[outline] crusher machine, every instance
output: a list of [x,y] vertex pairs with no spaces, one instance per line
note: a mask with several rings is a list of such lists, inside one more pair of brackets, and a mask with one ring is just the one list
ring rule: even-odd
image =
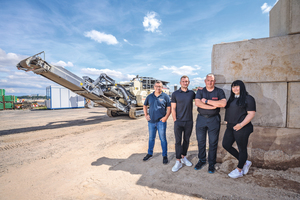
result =
[[[129,114],[129,118],[135,118],[144,114],[142,108],[147,95],[154,91],[153,86],[157,80],[151,77],[141,77],[137,76],[130,81],[123,83],[117,83],[110,77],[103,73],[95,80],[87,76],[81,78],[62,67],[53,65],[45,61],[45,53],[44,51],[20,61],[17,65],[18,70],[32,71],[36,74],[40,75],[58,84],[67,88],[73,92],[106,108],[108,117],[114,117],[123,114]],[[163,91],[169,95],[169,90],[167,86],[168,82],[164,81],[160,81],[163,83]],[[44,60],[39,56],[44,53]]]

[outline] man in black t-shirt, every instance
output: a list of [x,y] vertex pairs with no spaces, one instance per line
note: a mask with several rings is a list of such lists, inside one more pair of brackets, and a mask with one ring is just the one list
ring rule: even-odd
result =
[[173,172],[175,172],[182,168],[184,163],[187,166],[192,166],[192,163],[186,158],[187,152],[189,146],[189,142],[193,127],[193,100],[195,97],[195,93],[191,90],[188,89],[189,84],[190,82],[188,76],[181,76],[180,82],[181,88],[178,90],[173,92],[172,96],[171,105],[171,111],[174,122],[175,146],[176,158],[176,162],[172,169]]
[[205,86],[202,90],[198,90],[195,99],[195,103],[197,107],[198,113],[196,124],[196,133],[198,144],[198,156],[199,160],[195,167],[195,170],[200,170],[206,163],[206,133],[208,133],[209,141],[209,146],[208,161],[209,165],[208,170],[209,173],[215,173],[215,167],[218,142],[220,127],[220,123],[221,119],[219,114],[220,110],[220,107],[226,107],[226,99],[225,94],[223,90],[214,86],[215,84],[215,78],[213,74],[207,74],[205,81],[206,88]]

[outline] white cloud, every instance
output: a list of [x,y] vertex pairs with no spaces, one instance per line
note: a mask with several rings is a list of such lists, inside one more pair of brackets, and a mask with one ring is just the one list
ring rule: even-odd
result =
[[114,38],[116,37],[110,34],[106,34],[101,32],[99,32],[95,30],[91,30],[93,31],[85,32],[84,35],[86,37],[88,37],[100,43],[104,42],[108,44],[109,45],[113,45],[118,44],[118,42],[116,38]]
[[161,24],[161,20],[156,19],[156,13],[154,12],[148,12],[146,16],[144,17],[143,26],[145,27],[145,31],[154,32],[161,32],[158,29]]
[[197,70],[199,70],[202,68],[197,65],[195,65],[195,67],[188,66],[184,66],[177,68],[179,67],[174,66],[168,67],[164,66],[158,70],[170,70],[172,74],[173,73],[181,76],[184,75],[198,75]]
[[124,39],[124,42],[128,43],[129,45],[133,46],[133,44],[131,44],[128,40]]
[[204,81],[206,77],[200,78],[202,77],[195,77],[197,78],[193,78],[190,82],[191,82],[190,85],[193,86],[197,86],[204,85]]
[[16,90],[13,88],[7,88],[6,91],[6,93],[16,93]]
[[0,49],[0,67],[6,67],[12,65],[16,66],[17,63],[21,61],[21,60],[25,58],[25,56],[21,56],[14,53],[7,53],[6,55],[6,52],[4,50]]
[[[270,6],[266,3],[264,3],[261,7],[262,13],[269,13],[269,12],[272,8],[272,6]],[[276,4],[276,3],[275,2],[275,4]]]
[[65,63],[64,61],[60,61],[56,63],[51,63],[52,65],[64,67],[73,67],[74,66],[72,62]]
[[0,77],[1,88],[4,88],[6,91],[6,93],[14,93],[14,95],[23,94],[39,94],[44,95],[46,92],[46,87],[50,85],[55,85],[57,84],[39,75],[37,75],[31,72],[18,71],[16,72],[17,69],[13,69],[12,71],[11,69],[11,75],[7,75],[4,77]]
[[85,68],[81,70],[83,71],[82,72],[89,75],[98,76],[102,73],[104,73],[111,77],[111,78],[124,81],[128,81],[137,76],[133,75],[127,74],[126,75],[118,71],[107,69],[101,69],[89,68]]
[[0,72],[9,72],[10,70],[6,68],[3,67],[6,67],[1,65],[1,60],[0,62]]
[[6,53],[4,50],[0,49],[0,82],[1,88],[6,90],[6,93],[13,93],[14,95],[23,94],[40,94],[44,95],[46,92],[46,87],[50,85],[55,83],[39,75],[37,75],[31,72],[25,72],[22,70],[18,70],[16,66],[20,61],[24,59],[29,56],[20,55],[13,53]]

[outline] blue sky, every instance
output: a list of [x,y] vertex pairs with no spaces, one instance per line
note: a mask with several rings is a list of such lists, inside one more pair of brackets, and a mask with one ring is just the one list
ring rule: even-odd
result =
[[87,0],[83,1],[75,0],[46,0],[42,1],[34,0],[0,0],[0,88],[6,90],[6,94],[16,95],[33,94],[45,95],[47,86],[56,84],[34,73],[17,70],[16,65],[19,61],[42,51],[46,52],[46,61],[53,64],[62,66],[79,76],[89,76],[95,80],[101,73],[106,73],[117,81],[128,81],[137,75],[142,76],[148,76],[170,82],[168,86],[172,90],[175,84],[179,85],[179,80],[182,75],[189,75],[191,83],[189,89],[199,86],[204,86],[204,78],[211,70],[211,54],[213,45],[223,42],[232,42],[247,39],[269,37],[269,12],[277,0],[171,0],[167,1],[161,0]]

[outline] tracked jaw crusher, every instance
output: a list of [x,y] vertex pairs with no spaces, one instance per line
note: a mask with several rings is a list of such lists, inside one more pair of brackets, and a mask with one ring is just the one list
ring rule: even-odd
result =
[[[45,61],[45,52],[41,52],[37,54],[20,61],[17,65],[17,69],[27,71],[25,72],[31,71],[67,88],[73,92],[102,106],[107,108],[107,115],[110,117],[114,117],[123,114],[129,114],[130,119],[143,115],[143,104],[147,95],[154,91],[153,89],[156,79],[149,77],[134,77],[131,81],[121,84],[116,82],[110,77],[105,74],[102,74],[95,80],[87,76],[81,78],[62,67],[53,65]],[[169,95],[169,90],[167,86],[168,82],[162,80],[163,86],[163,91]],[[44,60],[39,56],[44,53]]]

